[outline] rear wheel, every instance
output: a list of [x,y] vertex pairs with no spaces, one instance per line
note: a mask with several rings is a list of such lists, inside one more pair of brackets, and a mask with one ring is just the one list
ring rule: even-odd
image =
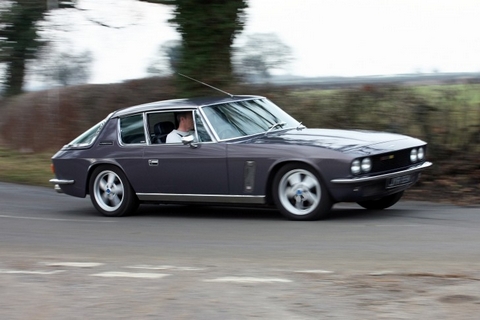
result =
[[102,166],[95,169],[92,174],[89,187],[90,198],[95,208],[105,216],[114,217],[122,216],[134,212],[138,206],[138,200],[125,175],[118,167],[112,166]]
[[401,198],[402,197],[404,192],[403,191],[396,193],[379,199],[364,201],[356,202],[365,209],[376,210],[380,210],[385,209],[392,206],[398,202]]
[[317,175],[309,166],[302,164],[288,164],[280,169],[274,179],[273,186],[273,196],[276,206],[285,217],[291,220],[318,220],[327,216],[331,208],[332,204],[330,196],[322,183],[321,179]]

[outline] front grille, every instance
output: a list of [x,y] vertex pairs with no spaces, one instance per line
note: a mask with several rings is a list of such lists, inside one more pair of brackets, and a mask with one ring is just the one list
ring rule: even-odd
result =
[[410,160],[410,153],[411,149],[407,149],[373,156],[372,158],[372,169],[371,173],[383,173],[396,170],[396,169],[408,167],[412,164]]

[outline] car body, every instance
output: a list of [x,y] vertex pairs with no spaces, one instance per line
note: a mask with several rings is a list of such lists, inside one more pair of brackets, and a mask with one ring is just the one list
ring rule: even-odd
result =
[[[60,150],[52,157],[55,179],[50,180],[59,192],[78,197],[89,195],[94,206],[106,216],[119,216],[134,212],[140,203],[200,203],[233,205],[276,206],[285,217],[294,220],[314,220],[326,217],[335,202],[356,202],[368,209],[384,209],[394,204],[401,198],[403,191],[413,185],[420,177],[420,172],[432,164],[425,160],[427,144],[421,140],[398,134],[357,130],[308,129],[266,98],[259,96],[231,96],[219,98],[178,99],[149,103],[115,111]],[[193,133],[183,138],[181,143],[165,144],[165,136],[178,124],[175,115],[184,111],[192,112],[195,126]]]

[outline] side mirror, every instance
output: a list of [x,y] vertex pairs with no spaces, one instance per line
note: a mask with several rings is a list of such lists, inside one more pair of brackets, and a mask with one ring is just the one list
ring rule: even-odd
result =
[[190,145],[190,147],[195,148],[198,146],[194,143],[194,135],[188,135],[183,137],[182,136],[181,140],[184,145]]

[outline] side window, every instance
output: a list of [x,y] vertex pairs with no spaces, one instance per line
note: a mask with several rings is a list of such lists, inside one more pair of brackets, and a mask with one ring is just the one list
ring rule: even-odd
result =
[[142,143],[142,144],[146,143],[145,133],[143,121],[143,114],[131,116],[125,117],[120,119],[120,123],[121,139],[124,144],[137,144]]
[[195,113],[195,122],[196,130],[199,142],[210,142],[212,141],[211,137],[206,129],[200,116],[196,111]]
[[[150,140],[152,144],[162,144],[166,143],[166,139],[168,134],[174,129],[178,128],[178,114],[186,111],[167,111],[165,112],[156,112],[147,114],[148,129]],[[212,141],[211,137],[206,129],[200,116],[197,112],[194,112],[195,117],[194,118],[196,134],[199,142],[208,142]],[[188,113],[193,111],[187,110]]]

